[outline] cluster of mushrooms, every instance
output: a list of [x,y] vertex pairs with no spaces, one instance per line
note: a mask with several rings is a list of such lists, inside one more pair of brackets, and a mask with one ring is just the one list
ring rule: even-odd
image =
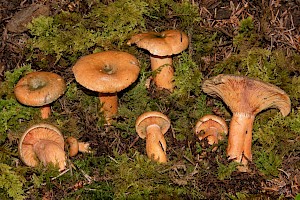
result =
[[[231,110],[233,115],[230,123],[228,141],[227,154],[230,159],[242,164],[241,171],[247,171],[247,162],[252,160],[251,148],[253,123],[256,114],[263,110],[270,108],[278,108],[284,117],[291,111],[291,103],[287,94],[276,86],[254,79],[242,76],[220,74],[203,82],[202,90],[212,96],[221,98]],[[72,68],[76,81],[87,89],[98,92],[102,111],[109,126],[118,109],[118,102],[117,93],[135,82],[138,77],[140,70],[138,61],[136,57],[128,53],[120,51],[105,51],[84,56],[78,60]],[[69,145],[69,155],[74,156],[79,152],[90,152],[88,143],[79,142],[73,137],[69,137],[65,142],[62,134],[57,128],[49,124],[38,124],[31,127],[24,133],[19,142],[19,153],[22,160],[27,166],[37,166],[40,162],[44,165],[51,163],[58,165],[60,170],[66,169],[66,162],[65,143]],[[142,33],[134,36],[128,41],[128,45],[135,44],[139,47],[149,51],[154,83],[159,90],[167,90],[172,92],[174,88],[173,80],[174,70],[172,66],[172,55],[180,53],[188,47],[188,36],[183,32],[176,30],[168,30],[159,33],[155,32]],[[66,91],[66,84],[62,77],[54,73],[48,72],[32,72],[25,76],[16,84],[14,92],[17,99],[22,104],[41,107],[41,116],[44,120],[49,117],[51,110],[50,105]],[[136,120],[136,131],[141,138],[146,138],[146,151],[149,158],[160,163],[167,163],[166,142],[164,135],[172,124],[167,116],[156,111],[142,113]],[[195,127],[195,134],[200,140],[207,138],[209,145],[217,144],[229,131],[225,120],[218,116],[212,115],[206,115],[199,119]]]

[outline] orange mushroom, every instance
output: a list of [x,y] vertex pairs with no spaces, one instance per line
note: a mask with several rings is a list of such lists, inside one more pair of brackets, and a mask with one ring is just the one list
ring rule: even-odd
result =
[[140,115],[136,121],[136,130],[138,134],[142,139],[146,138],[146,148],[147,156],[151,159],[158,162],[163,163],[167,162],[166,147],[166,142],[164,136],[165,132],[166,133],[170,126],[170,121],[167,116],[159,112],[153,111],[149,112],[147,112]]
[[[204,140],[202,139],[207,138],[208,142],[209,145],[218,144],[219,139],[220,140],[223,140],[223,135],[225,134],[226,136],[228,132],[228,128],[226,123],[224,119],[215,115],[206,115],[201,118],[198,121],[195,127],[195,134],[198,136],[199,140]],[[218,148],[216,147],[212,150],[214,151]],[[203,130],[204,134],[200,134]]]
[[75,138],[71,136],[66,139],[66,142],[69,146],[69,155],[72,157],[78,154],[78,152],[88,153],[90,152],[89,147],[89,143],[83,142],[77,142],[79,141]]
[[102,110],[108,123],[113,116],[117,114],[118,106],[118,101],[117,92],[118,92],[124,89],[134,82],[137,78],[139,74],[140,69],[138,64],[138,60],[132,55],[128,53],[119,51],[106,51],[104,52],[96,53],[89,55],[83,57],[79,59],[73,67],[73,72],[75,76],[76,81],[85,87],[93,91],[99,92],[99,98],[102,103]]
[[48,118],[51,112],[50,103],[56,100],[65,92],[66,88],[66,84],[62,77],[57,74],[50,72],[33,72],[28,74],[19,80],[14,89],[15,96],[19,102],[25,105],[32,106],[41,106],[41,117],[44,119]]
[[64,149],[64,141],[63,136],[59,130],[55,127],[51,125],[47,124],[37,124],[27,129],[20,139],[18,148],[20,157],[23,162],[28,166],[34,167],[38,166],[40,162],[45,166],[51,163],[59,167],[60,171],[65,169],[66,165],[66,157]]
[[244,165],[238,169],[241,171],[247,171],[247,165],[248,161],[252,161],[252,154],[251,150],[253,122],[256,115],[263,110],[270,108],[278,108],[283,116],[287,116],[291,109],[291,104],[290,99],[286,93],[278,87],[268,83],[258,80],[242,76],[230,75],[224,75],[222,74],[205,81],[202,86],[203,91],[209,95],[221,98],[229,107],[233,114],[230,124],[227,152],[229,158]]
[[159,33],[155,32],[142,33],[135,35],[127,42],[128,45],[135,44],[139,47],[148,50],[150,53],[151,68],[153,72],[157,70],[157,73],[154,78],[154,81],[158,89],[166,89],[172,92],[174,87],[173,81],[174,71],[172,64],[172,54],[178,54],[183,51],[188,47],[188,37],[185,33],[178,30],[167,30]]

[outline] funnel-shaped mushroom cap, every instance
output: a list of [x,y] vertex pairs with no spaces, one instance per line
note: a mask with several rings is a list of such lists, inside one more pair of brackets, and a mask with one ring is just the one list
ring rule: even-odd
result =
[[66,84],[63,78],[57,74],[50,72],[32,72],[21,78],[14,88],[14,92],[16,97],[19,102],[25,105],[34,106],[41,106],[46,105],[51,103],[57,99],[65,92],[66,88]]
[[[25,164],[29,166],[36,167],[39,163],[39,161],[36,154],[34,150],[35,145],[39,142],[42,141],[50,141],[57,144],[53,146],[57,146],[60,148],[64,151],[64,140],[63,136],[59,130],[55,127],[51,125],[47,124],[37,124],[27,129],[20,139],[18,148],[20,157]],[[64,159],[63,157],[62,160]]]
[[156,32],[143,33],[135,35],[127,42],[128,46],[135,43],[138,47],[148,50],[152,55],[163,56],[168,56],[179,53],[186,49],[188,46],[189,40],[188,42],[188,37],[185,33],[178,30],[169,30],[158,33]]
[[[214,128],[219,133],[223,133],[227,134],[228,132],[228,128],[226,123],[224,119],[215,115],[206,115],[204,116],[198,120],[197,125],[196,123],[195,130],[196,134],[202,131],[202,130],[205,131],[210,128]],[[201,135],[200,137],[199,135],[200,140],[202,139]]]
[[255,115],[261,111],[265,109],[272,108],[278,108],[282,114],[284,116],[288,115],[291,109],[291,104],[289,96],[281,89],[274,85],[250,78],[242,76],[230,75],[224,75],[222,74],[205,81],[202,86],[203,91],[209,95],[221,98],[229,107],[233,113],[243,113],[251,115]]
[[137,120],[136,121],[136,130],[139,136],[143,139],[146,137],[147,131],[146,131],[148,126],[156,124],[157,125],[160,127],[162,134],[165,134],[169,128],[170,126],[170,122],[169,118],[165,115],[159,112],[153,111],[149,111],[151,112],[146,112],[139,116]]
[[138,64],[138,60],[132,55],[128,53],[119,51],[106,51],[85,56],[79,59],[73,67],[73,72],[75,76],[76,81],[85,87],[91,90],[102,93],[113,93],[118,92],[124,89],[134,82],[137,78],[139,74],[140,69]]

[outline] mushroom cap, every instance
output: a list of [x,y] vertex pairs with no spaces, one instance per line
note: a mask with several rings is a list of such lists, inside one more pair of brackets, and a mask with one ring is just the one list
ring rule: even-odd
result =
[[66,143],[69,144],[69,153],[70,157],[72,157],[78,154],[79,150],[79,143],[77,139],[71,136],[66,139]]
[[134,82],[137,78],[140,70],[139,66],[138,61],[135,56],[125,52],[117,51],[106,51],[104,52],[96,53],[84,56],[77,61],[73,67],[73,72],[75,76],[76,81],[85,87],[93,91],[104,93],[113,93],[118,92],[124,89]]
[[275,85],[251,78],[245,77],[246,76],[228,75],[221,74],[204,81],[202,86],[202,90],[206,93],[212,96],[221,98],[229,107],[234,114],[242,113],[251,116],[255,115],[261,111],[270,108],[278,108],[283,116],[288,115],[291,109],[291,104],[289,96],[281,89]]
[[25,105],[32,106],[41,106],[46,105],[51,103],[57,99],[65,92],[66,88],[66,84],[64,80],[60,75],[50,72],[33,72],[28,74],[19,80],[14,89],[15,96],[19,102]]
[[167,30],[159,33],[155,32],[153,32],[143,33],[135,35],[126,43],[130,45],[135,43],[138,47],[148,50],[152,55],[163,56],[168,56],[179,53],[186,49],[188,47],[189,41],[187,34],[181,31],[177,30]]
[[64,139],[62,133],[55,126],[48,124],[37,124],[33,126],[32,126],[25,131],[21,137],[19,141],[18,149],[21,160],[28,166],[36,167],[39,163],[37,156],[34,151],[34,144],[42,140],[49,140],[55,142],[58,146],[64,150]]
[[161,130],[162,134],[165,134],[170,127],[171,123],[168,117],[165,115],[159,112],[155,111],[149,111],[151,112],[146,112],[139,116],[136,121],[136,131],[141,138],[143,139],[146,137],[147,131],[146,131],[148,126],[151,125],[155,124],[159,126]]
[[200,118],[196,124],[195,129],[195,133],[197,134],[202,130],[206,131],[205,130],[212,127],[216,128],[219,133],[225,133],[227,136],[228,131],[228,127],[224,119],[218,116],[214,115],[206,115],[201,118]]

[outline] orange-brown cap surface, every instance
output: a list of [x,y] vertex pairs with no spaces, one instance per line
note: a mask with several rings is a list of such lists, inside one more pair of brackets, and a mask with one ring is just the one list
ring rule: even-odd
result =
[[20,157],[23,162],[28,166],[36,167],[39,163],[37,156],[34,151],[34,145],[40,141],[43,140],[47,140],[55,142],[58,146],[64,150],[64,140],[63,136],[59,130],[56,127],[49,124],[37,124],[27,129],[20,139],[18,148]]
[[139,47],[148,50],[152,55],[163,56],[168,56],[179,53],[186,49],[188,46],[189,40],[188,42],[188,37],[184,32],[177,30],[167,30],[159,33],[155,32],[153,32],[143,33],[135,35],[127,42],[128,45],[135,44]]
[[125,52],[117,51],[106,51],[104,52],[96,53],[85,56],[79,59],[73,67],[73,72],[75,76],[76,81],[88,89],[102,93],[113,93],[118,92],[124,89],[134,82],[137,78],[140,70],[139,66],[138,61],[135,56]]
[[222,99],[229,107],[233,113],[243,113],[247,115],[255,115],[261,111],[265,109],[272,108],[278,108],[282,114],[284,116],[288,115],[291,109],[291,104],[289,96],[281,89],[274,85],[258,80],[250,78],[244,76],[230,75],[219,74],[221,75],[216,76],[204,81],[202,87],[203,91],[208,94],[212,96],[216,96]]
[[71,136],[69,136],[66,140],[66,142],[69,146],[69,156],[72,157],[78,154],[79,150],[79,143],[77,139]]
[[155,111],[149,111],[151,112],[146,112],[139,116],[136,121],[136,130],[139,136],[143,139],[146,137],[147,132],[146,130],[148,126],[155,124],[159,126],[161,130],[162,134],[165,134],[169,128],[170,126],[170,122],[169,118],[165,115],[159,112]]
[[54,101],[58,98],[65,92],[66,88],[66,84],[63,78],[57,74],[50,72],[33,72],[28,74],[19,80],[14,89],[15,96],[19,102],[25,105],[34,106],[41,106],[49,104]]

